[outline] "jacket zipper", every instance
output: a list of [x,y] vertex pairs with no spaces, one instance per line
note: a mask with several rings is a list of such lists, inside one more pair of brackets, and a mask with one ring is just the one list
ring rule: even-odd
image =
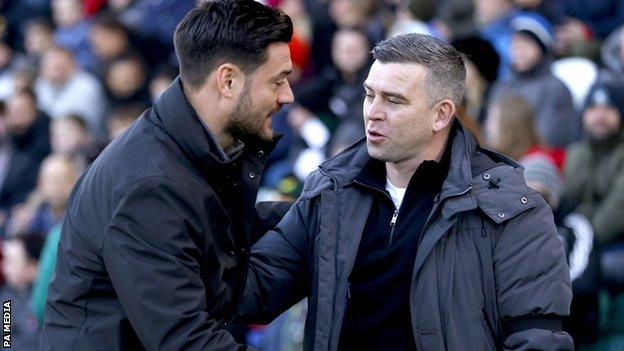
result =
[[396,225],[397,219],[399,214],[399,210],[397,208],[394,212],[390,222],[390,229],[391,227],[390,233],[388,245],[387,244],[388,247],[392,245],[394,232]]
[[[387,247],[391,246],[393,241],[394,232],[396,225],[397,220],[399,213],[399,209],[395,209],[389,225],[390,225],[390,232],[389,239]],[[386,193],[377,188],[364,184],[354,179],[354,183],[364,187],[372,190],[381,194],[387,198],[391,201],[393,201],[391,197]]]
[[441,199],[441,193],[438,193],[434,199],[434,206],[430,213],[420,234],[419,242],[418,245],[420,246],[421,243],[424,236],[425,231],[427,230],[431,220],[433,216],[437,211],[440,204],[448,198],[460,196],[465,194],[471,190],[473,186],[469,186],[468,188],[458,193],[452,194],[447,196],[446,195],[444,199]]

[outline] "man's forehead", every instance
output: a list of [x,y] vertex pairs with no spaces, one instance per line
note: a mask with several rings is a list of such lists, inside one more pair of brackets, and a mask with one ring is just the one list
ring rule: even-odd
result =
[[423,65],[412,63],[383,63],[379,61],[375,61],[371,67],[369,74],[366,80],[365,85],[372,88],[394,87],[395,89],[408,90],[416,85],[425,78],[426,70]]
[[257,69],[260,71],[273,77],[276,77],[280,75],[287,75],[292,69],[292,62],[290,56],[290,51],[287,43],[273,43],[268,46],[267,51],[267,60]]

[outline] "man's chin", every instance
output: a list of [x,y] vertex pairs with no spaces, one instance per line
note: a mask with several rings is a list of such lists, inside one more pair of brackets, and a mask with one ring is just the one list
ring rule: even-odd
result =
[[273,140],[274,136],[274,132],[272,128],[270,129],[264,129],[259,131],[253,134],[260,140],[269,142]]
[[370,157],[377,160],[386,162],[387,161],[385,155],[385,154],[382,150],[375,146],[368,143],[367,144],[367,150]]

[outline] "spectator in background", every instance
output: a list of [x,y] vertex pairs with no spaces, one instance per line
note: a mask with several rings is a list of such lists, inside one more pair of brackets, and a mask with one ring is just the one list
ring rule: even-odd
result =
[[29,155],[13,146],[11,139],[6,126],[6,107],[4,102],[0,101],[0,235],[4,235],[5,225],[10,215],[10,211],[13,206],[24,201],[30,192],[35,188],[37,175],[37,169]]
[[511,26],[511,20],[517,15],[518,11],[514,6],[512,0],[473,0],[475,21],[480,35],[491,43],[499,54],[500,58],[499,76],[503,77],[508,76],[511,72],[511,40],[513,33]]
[[591,89],[586,101],[582,117],[585,136],[584,140],[571,146],[568,150],[565,168],[565,197],[574,203],[578,205],[578,211],[589,218],[595,230],[596,237],[600,244],[607,245],[624,242],[624,210],[624,138],[622,132],[622,117],[624,113],[624,92],[616,86],[604,84],[597,84]]
[[505,94],[512,93],[522,96],[529,102],[535,111],[537,130],[547,146],[554,147],[564,147],[577,140],[581,132],[580,124],[573,106],[571,94],[562,81],[557,78],[550,72],[551,52],[554,41],[550,24],[540,15],[533,13],[526,13],[516,17],[511,23],[514,32],[511,50],[511,63],[513,71],[511,75],[496,82],[493,88],[491,101],[495,102]]
[[573,297],[570,318],[564,321],[564,330],[570,333],[574,340],[577,349],[582,343],[587,343],[596,339],[598,335],[598,325],[599,317],[598,296],[601,280],[601,272],[598,251],[595,241],[593,229],[588,219],[582,214],[573,212],[569,205],[561,202],[563,183],[560,171],[551,159],[542,154],[533,154],[522,158],[520,162],[524,168],[524,174],[527,185],[541,194],[552,209],[560,238],[564,244],[569,265],[573,291]]
[[26,66],[26,61],[24,57],[17,52],[16,52],[8,45],[4,41],[0,41],[0,99],[4,100],[8,99],[15,89],[15,71]]
[[89,37],[90,43],[97,58],[98,64],[95,73],[98,78],[103,79],[105,71],[114,61],[132,50],[131,47],[129,35],[127,30],[122,23],[110,14],[103,14],[94,19]]
[[[84,167],[72,158],[66,155],[59,154],[52,156],[47,160],[48,164],[43,166],[48,168],[42,170],[42,176],[47,179],[40,179],[40,187],[41,197],[46,198],[49,209],[53,209],[52,214],[58,218],[62,218],[66,209],[66,204],[70,191],[77,180]],[[55,220],[51,228],[46,232],[47,236],[40,257],[40,262],[36,281],[34,283],[32,297],[32,309],[36,316],[39,324],[43,324],[43,316],[47,293],[48,286],[53,274],[56,263],[56,256],[57,248],[60,237],[61,221]],[[77,120],[71,116],[56,122]]]
[[1,268],[7,284],[0,290],[0,298],[4,301],[11,300],[11,347],[17,350],[37,350],[39,346],[40,327],[30,305],[32,289],[32,285],[37,276],[38,260],[43,243],[43,235],[37,232],[23,232],[11,237],[7,238],[2,245],[2,257]]
[[52,10],[52,16],[56,29],[54,34],[55,44],[70,50],[79,66],[84,69],[92,71],[97,67],[97,61],[90,44],[88,38],[91,28],[91,22],[86,18],[82,0],[51,0]]
[[47,19],[42,17],[43,18],[36,18],[28,22],[26,26],[24,41],[24,45],[26,56],[30,67],[34,72],[38,71],[41,59],[46,51],[54,46],[54,28],[51,22]]
[[556,148],[549,148],[544,145],[541,137],[536,127],[535,112],[531,105],[522,97],[517,95],[509,94],[499,99],[489,107],[487,118],[485,124],[485,144],[489,147],[509,156],[516,160],[520,160],[522,157],[533,154],[541,154],[547,156],[554,162],[558,169],[562,169],[565,157],[564,149]]
[[3,19],[2,32],[2,38],[14,48],[18,50],[22,49],[22,45],[24,38],[24,24],[30,19],[34,17],[48,16],[50,11],[50,0],[29,0],[25,1],[4,1],[0,2],[0,13]]
[[53,153],[66,156],[71,158],[83,165],[87,165],[87,155],[92,147],[94,140],[83,118],[77,115],[68,115],[52,122],[51,133],[51,144]]
[[138,102],[138,103],[149,104],[151,101],[147,87],[147,74],[145,66],[141,58],[135,54],[129,54],[114,60],[105,72],[105,85],[109,100],[112,106]]
[[61,47],[53,47],[46,52],[42,58],[40,75],[35,84],[35,88],[41,109],[47,113],[53,118],[61,118],[69,114],[77,114],[84,117],[92,133],[98,137],[102,130],[102,120],[107,104],[105,93],[101,83],[91,74],[78,67],[70,51]]
[[13,146],[18,150],[27,154],[31,159],[33,169],[37,170],[39,165],[50,152],[50,141],[49,137],[50,119],[48,116],[37,109],[37,100],[35,94],[30,90],[20,90],[13,93],[7,104],[6,127]]
[[624,22],[624,2],[620,0],[563,0],[564,4],[564,13],[565,17],[562,24],[557,27],[557,45],[558,53],[562,55],[568,55],[583,56],[593,59],[598,59],[599,48],[600,42],[615,30],[619,26]]
[[19,205],[15,208],[7,226],[7,232],[9,235],[23,231],[38,231],[44,233],[48,233],[55,225],[59,224],[62,219],[66,209],[68,199],[72,188],[81,173],[82,168],[70,157],[63,155],[56,155],[54,154],[47,157],[42,164],[39,173],[38,181],[36,190],[30,194],[26,202]]
[[[577,205],[576,211],[586,216],[592,224],[599,247],[603,283],[608,293],[602,301],[607,306],[604,310],[605,332],[615,333],[616,337],[611,339],[608,333],[600,341],[605,343],[596,349],[622,349],[621,332],[621,314],[624,286],[624,195],[624,137],[622,131],[624,111],[624,93],[620,87],[606,84],[597,84],[590,90],[583,113],[583,122],[585,134],[584,140],[570,147],[566,161],[564,197]],[[618,340],[617,332],[621,334]]]

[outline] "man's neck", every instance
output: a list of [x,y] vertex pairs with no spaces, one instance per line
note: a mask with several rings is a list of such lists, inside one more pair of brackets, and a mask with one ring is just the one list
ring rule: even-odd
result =
[[400,162],[386,162],[386,171],[388,180],[395,186],[401,188],[407,188],[410,180],[418,168],[424,161],[429,160],[440,162],[446,148],[450,133],[446,132],[445,135],[440,137],[439,140],[434,140],[429,147],[416,157]]
[[197,92],[187,91],[182,81],[182,86],[184,94],[191,105],[202,122],[210,132],[220,147],[224,150],[229,148],[235,144],[233,136],[225,131],[225,121],[227,120],[227,116],[219,111],[219,109],[214,107],[218,105],[216,101],[209,96]]

